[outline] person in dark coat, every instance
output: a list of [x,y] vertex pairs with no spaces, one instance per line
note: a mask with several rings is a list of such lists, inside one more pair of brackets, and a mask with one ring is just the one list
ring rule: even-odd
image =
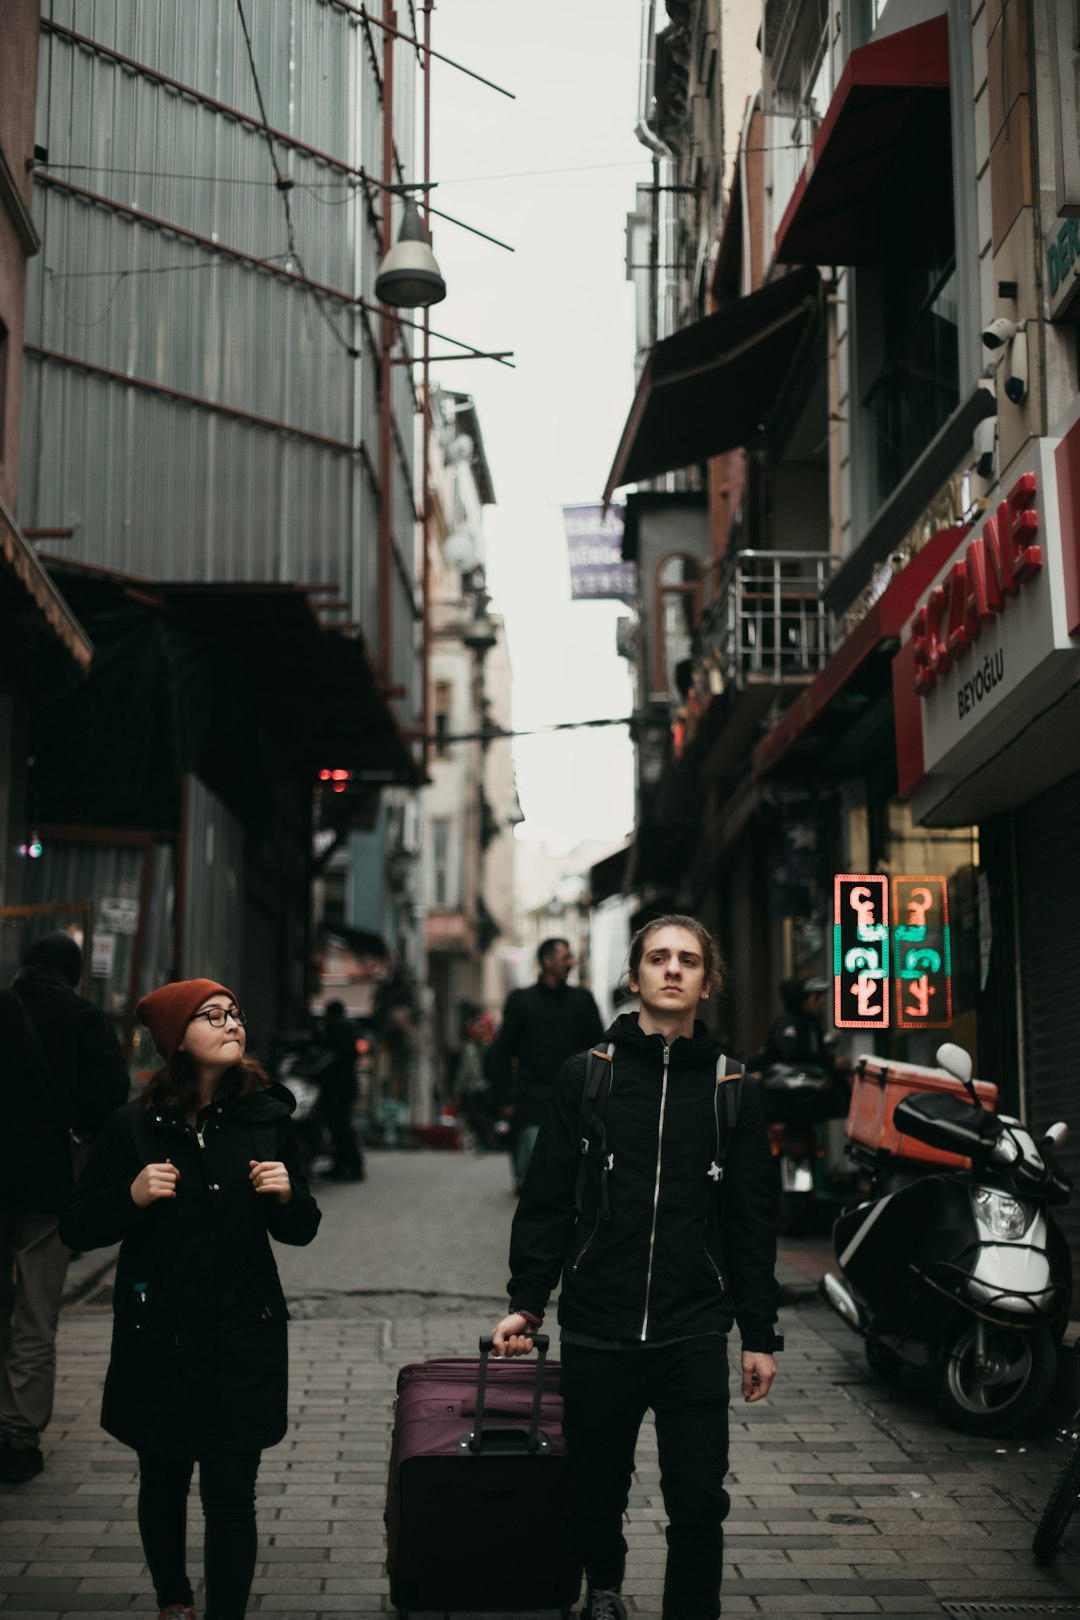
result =
[[358,1095],[356,1071],[356,1031],[340,999],[326,1003],[322,1043],[327,1050],[313,1071],[319,1090],[319,1109],[331,1141],[334,1159],[328,1174],[338,1180],[363,1180],[365,1175],[363,1161],[352,1122],[352,1111]]
[[587,1576],[586,1620],[627,1620],[620,1593],[627,1549],[623,1528],[640,1425],[649,1408],[655,1413],[668,1548],[662,1610],[665,1620],[714,1620],[720,1613],[729,1421],[727,1333],[737,1322],[742,1342],[741,1393],[748,1403],[766,1398],[775,1376],[778,1350],[774,1173],[758,1087],[733,1069],[695,1012],[719,981],[719,959],[709,932],[695,918],[677,915],[658,918],[636,933],[630,949],[630,983],[641,1009],[616,1019],[595,1062],[612,1064],[600,1121],[582,1118],[589,1054],[574,1056],[562,1069],[526,1178],[511,1235],[510,1309],[492,1335],[495,1354],[526,1354],[560,1275],[561,1361],[570,1527]]
[[139,1529],[163,1620],[194,1620],[192,1589],[184,1560],[187,1496],[196,1460],[205,1522],[206,1620],[240,1620],[245,1611],[256,1560],[255,1481],[262,1450],[280,1442],[287,1430],[287,1309],[268,1238],[301,1246],[314,1238],[321,1216],[299,1169],[299,1153],[290,1121],[294,1101],[245,1051],[244,1019],[231,990],[200,978],[166,985],[143,999],[137,1009],[165,1060],[140,1097],[111,1116],[61,1218],[61,1236],[82,1250],[121,1242],[114,1294],[114,1329],[100,1421],[107,1432],[139,1453]]
[[828,984],[822,977],[790,978],[780,982],[779,991],[783,1012],[772,1024],[762,1056],[762,1068],[774,1064],[794,1065],[807,1064],[823,1068],[832,1068],[832,1056],[824,1029],[824,1007]]
[[128,1073],[120,1045],[106,1013],[75,991],[83,970],[82,951],[70,935],[60,931],[32,942],[10,989],[0,993],[0,1084],[3,1124],[0,1134],[0,1482],[18,1484],[33,1478],[45,1466],[40,1439],[52,1415],[56,1367],[55,1336],[69,1253],[58,1233],[59,1214],[71,1190],[73,1179],[72,1131],[84,1142],[96,1134],[129,1093]]
[[516,1191],[520,1194],[528,1164],[560,1070],[568,1058],[600,1039],[604,1027],[593,996],[586,988],[567,984],[576,960],[566,939],[553,938],[543,941],[536,952],[540,973],[534,985],[512,991],[507,999],[499,1032],[486,1055],[483,1067],[492,1087],[494,1107],[512,1123],[512,1154]]

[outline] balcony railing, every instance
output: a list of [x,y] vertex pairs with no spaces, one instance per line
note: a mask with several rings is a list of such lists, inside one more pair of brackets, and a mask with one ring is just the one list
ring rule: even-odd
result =
[[823,590],[840,562],[834,555],[814,552],[744,550],[733,555],[723,566],[718,592],[706,609],[698,635],[698,659],[708,667],[714,691],[805,683],[825,667],[831,652],[830,622],[822,600]]

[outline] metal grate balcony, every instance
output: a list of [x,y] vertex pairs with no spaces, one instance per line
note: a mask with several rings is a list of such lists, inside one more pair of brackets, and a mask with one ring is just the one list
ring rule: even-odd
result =
[[707,608],[698,635],[700,659],[708,666],[714,691],[806,683],[825,667],[831,648],[829,620],[821,596],[840,560],[827,553],[744,550],[733,555],[724,565],[717,594]]

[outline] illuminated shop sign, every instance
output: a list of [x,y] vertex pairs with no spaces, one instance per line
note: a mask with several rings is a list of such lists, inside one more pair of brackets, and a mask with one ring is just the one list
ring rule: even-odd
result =
[[898,877],[893,880],[893,930],[894,1004],[897,1027],[907,1029],[948,1027],[952,1017],[951,952],[946,878],[942,877]]
[[861,875],[843,874],[834,879],[834,1022],[838,1028],[884,1029],[889,1025],[889,957],[888,878],[881,874]]
[[891,912],[888,878],[881,874],[840,874],[834,881],[834,1024],[841,1029],[885,1029],[894,1017],[898,1028],[946,1028],[952,1020],[951,951],[947,904],[947,881],[944,877],[900,876],[893,879]]
[[[1042,548],[1033,541],[1039,527],[1039,514],[1033,507],[1036,491],[1036,474],[1029,472],[1022,475],[983,526],[981,534],[969,540],[963,559],[955,562],[915,616],[912,629],[915,691],[923,698],[932,691],[937,682],[978,639],[983,626],[1003,613],[1007,600],[1042,569]],[[1004,676],[991,658],[984,667],[972,668],[971,679],[965,683],[960,698],[976,702]]]

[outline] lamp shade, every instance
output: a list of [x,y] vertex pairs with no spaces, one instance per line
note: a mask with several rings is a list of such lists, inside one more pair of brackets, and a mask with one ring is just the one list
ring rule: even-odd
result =
[[446,286],[426,236],[415,199],[408,195],[404,200],[404,214],[397,241],[383,259],[375,284],[375,295],[380,302],[398,308],[426,307],[441,301],[446,297]]

